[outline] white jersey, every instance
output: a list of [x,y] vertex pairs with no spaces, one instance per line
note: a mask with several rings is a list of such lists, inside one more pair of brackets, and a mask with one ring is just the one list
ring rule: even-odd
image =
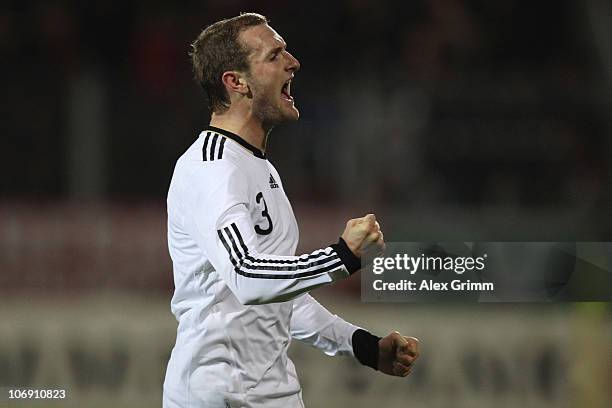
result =
[[164,408],[209,407],[301,407],[300,387],[293,364],[286,354],[292,338],[304,341],[331,355],[353,355],[352,335],[357,328],[327,311],[305,292],[344,277],[359,268],[358,261],[343,242],[300,256],[294,256],[298,241],[298,227],[278,173],[261,152],[236,135],[210,126],[177,162],[167,197],[169,250],[173,263],[175,290],[170,307],[178,321],[177,339],[166,372],[163,403]]

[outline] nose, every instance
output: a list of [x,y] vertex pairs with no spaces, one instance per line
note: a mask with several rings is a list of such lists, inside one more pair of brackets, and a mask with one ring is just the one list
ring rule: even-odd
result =
[[300,63],[293,55],[288,52],[287,53],[289,60],[289,65],[287,69],[288,71],[293,72],[298,71],[300,68]]

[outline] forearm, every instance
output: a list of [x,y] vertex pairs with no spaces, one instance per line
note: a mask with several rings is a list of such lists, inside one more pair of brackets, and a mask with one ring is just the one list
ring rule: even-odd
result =
[[352,336],[357,327],[334,314],[330,313],[327,309],[320,304],[310,295],[303,295],[294,300],[293,305],[293,311],[291,323],[291,334],[294,339],[301,341],[322,351],[326,354],[331,356],[340,355],[353,355],[352,340]]

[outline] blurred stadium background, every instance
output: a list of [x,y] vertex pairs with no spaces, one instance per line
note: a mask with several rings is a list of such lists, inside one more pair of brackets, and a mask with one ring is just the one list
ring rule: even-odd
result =
[[[0,221],[0,406],[21,407],[160,407],[161,385],[176,326],[169,309],[173,277],[165,240],[165,195],[175,161],[207,123],[206,103],[191,79],[188,44],[205,25],[244,10],[266,14],[303,64],[292,87],[303,118],[273,131],[269,156],[280,172],[300,223],[303,251],[335,239],[346,219],[374,210],[380,218],[388,241],[434,240],[489,241],[612,241],[612,114],[612,3],[604,0],[561,1],[485,0],[374,1],[358,0],[296,2],[230,0],[217,2],[5,1],[0,6],[0,71],[2,75]],[[358,275],[342,284],[314,292],[315,297],[343,317],[379,333],[394,329],[422,338],[423,360],[408,381],[382,377],[347,359],[331,359],[298,344],[293,351],[308,407],[609,407],[612,401],[612,315],[609,303],[436,305],[361,304]],[[66,388],[69,397],[64,401],[22,402],[7,399],[8,388]]]

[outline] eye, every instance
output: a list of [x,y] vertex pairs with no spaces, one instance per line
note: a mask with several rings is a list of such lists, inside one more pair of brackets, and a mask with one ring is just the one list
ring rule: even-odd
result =
[[277,60],[278,58],[279,53],[277,52],[275,52],[270,58],[271,61]]

